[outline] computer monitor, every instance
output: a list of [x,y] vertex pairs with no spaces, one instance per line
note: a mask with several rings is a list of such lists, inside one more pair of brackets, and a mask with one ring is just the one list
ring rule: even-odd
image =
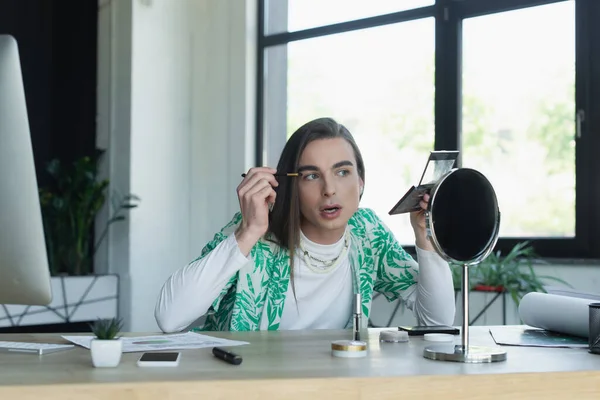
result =
[[16,40],[11,35],[0,35],[0,304],[39,305],[48,305],[52,299],[51,285],[49,268],[32,146],[18,47]]

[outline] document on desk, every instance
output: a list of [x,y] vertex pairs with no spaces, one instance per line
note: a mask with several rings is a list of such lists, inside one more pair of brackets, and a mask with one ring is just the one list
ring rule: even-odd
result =
[[589,348],[588,340],[585,338],[554,332],[543,329],[514,326],[501,326],[496,328],[490,328],[489,332],[497,345],[504,345],[534,347],[574,348]]
[[27,353],[42,355],[70,349],[74,348],[74,345],[56,344],[44,343],[22,342],[18,342],[0,341],[0,351],[4,352]]
[[[185,333],[135,337],[122,337],[123,345],[123,352],[140,352],[170,350],[177,350],[194,349],[210,347],[216,347],[235,346],[249,344],[248,342],[232,340],[209,336],[192,332]],[[89,349],[94,336],[61,336],[65,339],[75,344]]]

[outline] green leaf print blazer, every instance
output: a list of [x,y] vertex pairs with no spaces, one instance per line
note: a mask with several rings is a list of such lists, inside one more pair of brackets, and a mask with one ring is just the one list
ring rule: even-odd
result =
[[[254,263],[250,262],[231,277],[209,309],[204,325],[193,330],[220,331],[224,330],[241,331],[259,330],[264,312],[268,315],[268,330],[278,330],[290,281],[289,251],[264,237],[251,250],[250,255]],[[358,279],[360,292],[362,297],[363,323],[366,326],[370,313],[374,290],[381,293],[391,302],[401,296],[411,310],[412,302],[409,297],[416,288],[418,268],[412,257],[399,245],[391,232],[371,209],[359,208],[349,221],[351,243],[349,252],[350,262]],[[220,230],[208,244],[204,247],[198,260],[202,258],[235,231],[242,218],[239,211],[228,224]]]

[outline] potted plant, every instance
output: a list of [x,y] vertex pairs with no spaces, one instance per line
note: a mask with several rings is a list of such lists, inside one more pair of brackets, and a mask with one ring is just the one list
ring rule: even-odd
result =
[[99,162],[104,152],[99,150],[95,154],[79,158],[69,164],[56,159],[49,162],[45,171],[50,179],[39,190],[41,209],[54,298],[50,305],[31,307],[24,306],[0,307],[0,327],[28,325],[28,329],[49,329],[41,326],[52,324],[54,332],[69,332],[85,330],[91,322],[98,318],[111,318],[118,315],[119,276],[114,273],[98,273],[94,271],[93,261],[99,247],[107,235],[111,224],[125,220],[127,213],[138,205],[139,197],[129,194],[124,196],[116,195],[115,189],[110,197],[108,217],[101,227],[96,230],[96,217],[107,202],[108,180],[99,178]]
[[40,188],[40,199],[50,270],[53,276],[65,275],[72,276],[87,275],[93,273],[93,258],[100,244],[105,237],[111,224],[125,219],[124,213],[137,206],[138,197],[130,194],[113,200],[113,210],[96,242],[92,243],[94,226],[97,215],[106,202],[106,190],[110,181],[98,178],[98,165],[103,152],[99,150],[94,156],[85,156],[76,160],[70,165],[64,165],[56,158],[47,165],[46,171],[51,179],[47,186]]
[[112,318],[110,319],[99,319],[90,325],[92,331],[95,337],[92,339],[90,347],[92,359],[93,367],[116,367],[120,362],[122,351],[122,339],[116,335],[121,331],[123,324],[121,319]]
[[[493,252],[479,264],[470,269],[469,280],[470,289],[474,291],[508,293],[518,307],[521,298],[528,292],[546,292],[544,286],[548,280],[562,283],[570,287],[565,281],[556,277],[545,275],[537,275],[533,268],[533,263],[541,261],[528,241],[524,241],[516,244],[507,255],[503,256],[500,251]],[[461,283],[460,266],[454,266],[453,270],[454,286],[460,288]]]

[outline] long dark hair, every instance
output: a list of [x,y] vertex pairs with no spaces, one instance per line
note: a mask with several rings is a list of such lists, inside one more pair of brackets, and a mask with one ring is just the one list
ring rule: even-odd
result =
[[[352,146],[356,160],[358,173],[363,182],[365,182],[365,171],[363,159],[359,149],[353,137],[346,127],[331,118],[319,118],[306,123],[295,131],[286,143],[280,157],[276,170],[281,173],[294,172],[298,169],[300,156],[308,144],[312,141],[322,139],[343,138]],[[276,200],[269,218],[269,225],[268,234],[282,247],[288,249],[290,260],[290,275],[293,283],[293,260],[295,248],[299,243],[301,217],[298,190],[298,182],[296,178],[279,178],[279,186],[275,189],[277,194]]]

